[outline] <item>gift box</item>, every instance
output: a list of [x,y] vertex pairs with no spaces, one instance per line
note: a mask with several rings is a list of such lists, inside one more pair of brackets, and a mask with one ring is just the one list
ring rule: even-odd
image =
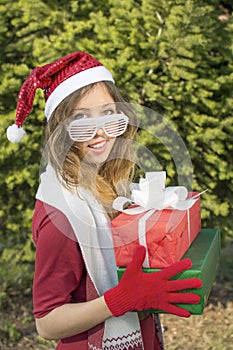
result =
[[149,210],[139,214],[133,215],[126,213],[122,213],[112,220],[111,225],[117,266],[127,266],[131,261],[135,248],[139,245],[144,245],[147,249],[146,257],[143,266],[153,268],[162,268],[180,260],[201,229],[200,198],[197,193],[189,192],[188,198],[196,197],[195,201],[192,202],[192,206],[186,210],[180,210],[171,208],[167,208],[162,210]]
[[[192,260],[192,266],[190,269],[183,272],[174,277],[173,279],[198,278],[202,280],[202,287],[197,289],[190,289],[186,292],[195,293],[200,296],[200,302],[194,305],[186,304],[175,304],[187,310],[192,314],[201,315],[208,300],[209,295],[213,284],[216,277],[217,272],[220,262],[220,231],[217,229],[202,229],[183,257],[184,258],[188,258]],[[117,268],[118,275],[118,279],[120,280],[125,270],[122,266]],[[143,272],[149,273],[159,271],[160,269],[143,268]],[[149,310],[150,312],[157,313],[165,313],[160,310]]]

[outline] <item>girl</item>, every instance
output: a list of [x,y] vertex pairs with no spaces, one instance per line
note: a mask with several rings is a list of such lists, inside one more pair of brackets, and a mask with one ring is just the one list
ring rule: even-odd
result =
[[160,309],[184,317],[190,316],[189,312],[174,305],[174,303],[199,303],[199,295],[188,293],[178,293],[182,290],[201,287],[200,279],[190,279],[174,281],[168,279],[190,267],[192,262],[187,259],[168,267],[157,273],[145,274],[141,269],[145,256],[145,247],[138,247],[121,281],[118,284],[110,226],[110,220],[118,214],[112,208],[111,204],[117,196],[123,194],[133,177],[134,171],[133,153],[130,141],[136,133],[135,115],[116,87],[111,74],[102,64],[84,52],[75,52],[53,63],[34,69],[23,85],[19,95],[15,125],[8,128],[8,138],[13,142],[18,142],[24,133],[22,125],[32,108],[36,88],[43,88],[46,102],[45,113],[47,120],[46,138],[47,142],[45,150],[47,165],[41,176],[41,181],[36,196],[36,202],[33,220],[33,236],[36,246],[36,256],[33,289],[34,312],[37,330],[42,337],[49,339],[59,339],[57,349],[158,349],[164,349],[158,317],[143,310]]

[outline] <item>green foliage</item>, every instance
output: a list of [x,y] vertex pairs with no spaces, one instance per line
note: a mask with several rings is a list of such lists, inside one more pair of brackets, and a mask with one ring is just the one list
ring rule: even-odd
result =
[[16,343],[20,339],[21,335],[17,328],[15,324],[9,323],[6,320],[4,323],[3,321],[3,325],[0,329],[0,333],[1,339],[8,339],[12,341],[10,342]]
[[[145,0],[69,1],[62,0],[29,2],[24,0],[12,1],[0,0],[0,43],[1,47],[0,62],[0,111],[1,115],[0,130],[1,135],[0,172],[1,191],[0,204],[0,282],[5,284],[2,293],[12,284],[30,285],[33,271],[34,249],[30,236],[34,199],[39,179],[39,166],[44,139],[44,130],[45,122],[43,114],[44,103],[41,92],[37,92],[33,110],[25,123],[26,135],[19,145],[12,145],[6,140],[5,129],[13,122],[17,95],[23,81],[33,67],[45,64],[73,51],[82,50],[89,52],[102,62],[112,71],[118,86],[130,96],[131,101],[157,111],[174,125],[189,151],[193,166],[193,189],[199,191],[209,188],[202,200],[203,226],[219,227],[224,236],[233,234],[232,225],[232,201],[233,171],[232,167],[233,99],[232,93],[233,71],[232,53],[233,49],[233,25],[230,13],[231,7],[230,2],[226,2],[228,17],[221,20],[219,16],[225,14],[220,1],[215,0],[199,1],[188,0],[162,1]],[[175,165],[171,156],[159,141],[143,132],[142,141],[156,156],[167,172],[168,183],[172,183],[176,173]]]

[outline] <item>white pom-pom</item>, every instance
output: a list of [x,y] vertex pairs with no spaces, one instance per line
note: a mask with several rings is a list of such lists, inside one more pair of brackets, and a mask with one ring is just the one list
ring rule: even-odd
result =
[[25,133],[24,129],[22,127],[18,127],[15,123],[7,128],[7,136],[8,140],[12,142],[12,143],[16,143],[20,142],[23,137]]

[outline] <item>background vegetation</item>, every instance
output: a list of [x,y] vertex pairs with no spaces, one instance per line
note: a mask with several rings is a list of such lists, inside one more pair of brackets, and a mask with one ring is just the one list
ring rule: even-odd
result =
[[[233,47],[233,39],[232,2],[215,0],[163,0],[159,1],[149,0],[98,0],[66,1],[60,0],[31,2],[24,0],[0,0],[0,131],[1,137],[0,170],[0,307],[5,304],[9,294],[16,290],[30,293],[33,271],[35,249],[31,239],[31,218],[33,213],[34,197],[39,181],[39,165],[43,148],[45,120],[43,114],[44,105],[42,91],[36,94],[33,112],[25,123],[26,135],[20,144],[14,145],[8,142],[5,136],[5,130],[14,120],[17,95],[24,79],[35,66],[45,64],[73,51],[83,50],[92,54],[111,70],[119,87],[129,95],[132,102],[148,107],[159,112],[173,123],[186,145],[193,163],[193,188],[198,191],[209,188],[202,201],[202,222],[204,227],[220,227],[223,239],[233,236],[232,214],[233,164],[232,154],[233,114],[233,63],[232,59]],[[145,137],[144,142],[160,160],[166,170],[169,182],[175,176],[171,158],[155,141]]]

